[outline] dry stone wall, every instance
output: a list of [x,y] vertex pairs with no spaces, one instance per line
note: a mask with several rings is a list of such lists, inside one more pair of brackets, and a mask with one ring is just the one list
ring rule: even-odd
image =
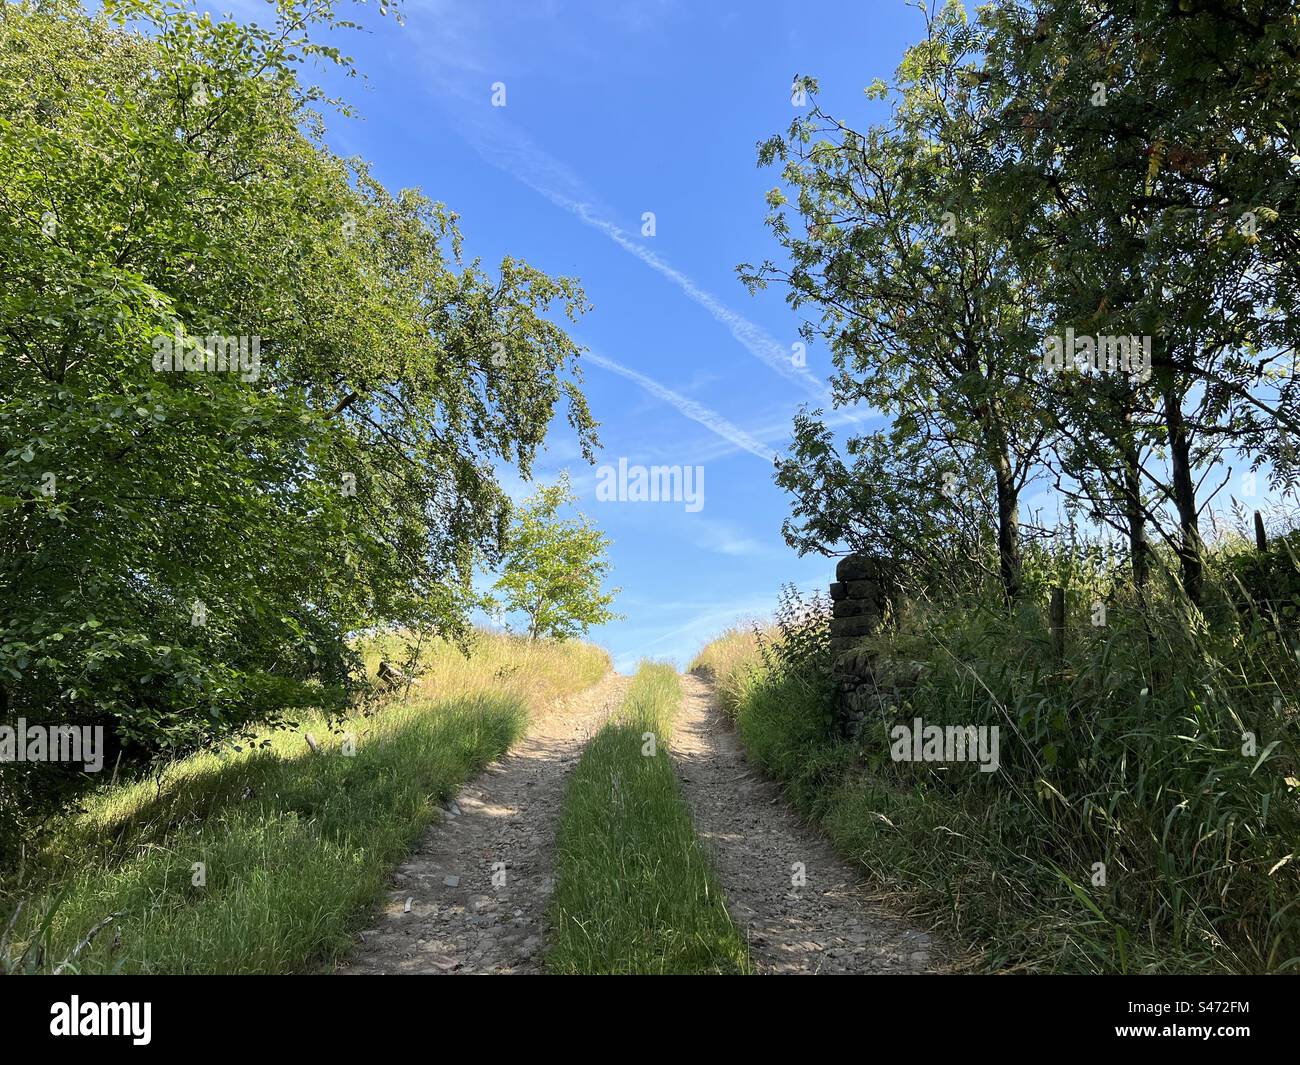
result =
[[877,706],[881,698],[870,653],[861,644],[863,637],[872,635],[885,625],[892,614],[897,592],[894,576],[887,560],[859,554],[850,554],[839,561],[836,568],[836,581],[829,586],[833,606],[830,646],[836,656],[834,672],[839,690],[838,722],[841,733],[847,737],[854,735],[863,717]]
[[839,560],[836,569],[836,581],[830,585],[830,596],[833,602],[833,614],[831,624],[831,649],[838,654],[857,646],[861,638],[877,631],[889,613],[893,596],[891,573],[887,561],[863,555],[851,554]]

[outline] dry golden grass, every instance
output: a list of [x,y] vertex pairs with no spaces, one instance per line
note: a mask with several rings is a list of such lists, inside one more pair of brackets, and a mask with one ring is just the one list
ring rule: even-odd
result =
[[[543,712],[560,697],[593,685],[613,667],[609,654],[600,647],[575,641],[528,640],[524,637],[475,628],[464,649],[449,640],[434,638],[418,642],[416,679],[411,688],[411,698],[442,699],[489,693],[516,697],[533,716]],[[402,668],[410,660],[418,641],[409,633],[397,632],[365,639],[361,647],[368,675],[374,675],[382,658]]]
[[732,627],[703,647],[690,664],[689,670],[707,675],[714,682],[719,699],[726,712],[734,716],[740,698],[741,684],[752,668],[761,664],[759,638],[776,638],[775,627],[769,624]]

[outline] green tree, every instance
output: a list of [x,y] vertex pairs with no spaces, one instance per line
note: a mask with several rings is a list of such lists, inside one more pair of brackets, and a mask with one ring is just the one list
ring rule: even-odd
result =
[[[859,133],[813,104],[788,132],[760,145],[760,164],[784,163],[782,177],[796,195],[797,221],[788,217],[785,191],[772,190],[768,225],[789,255],[789,264],[741,265],[739,274],[752,288],[782,282],[792,307],[809,307],[818,316],[804,325],[805,336],[819,333],[829,343],[837,372],[831,383],[836,405],[864,403],[893,416],[906,439],[921,439],[954,463],[978,462],[994,485],[999,578],[1009,601],[1020,595],[1021,545],[1020,496],[1040,459],[1045,426],[1024,385],[1036,362],[1041,334],[1033,287],[1025,281],[995,225],[988,180],[997,167],[998,149],[978,68],[984,35],[968,22],[960,3],[950,2],[927,20],[927,39],[908,51],[898,71],[891,121]],[[885,100],[890,89],[876,82],[867,95]],[[815,102],[815,82],[804,80]]]
[[845,445],[846,460],[817,411],[802,410],[796,415],[789,453],[777,460],[776,483],[792,497],[791,514],[783,524],[784,539],[801,555],[813,552],[829,554],[840,544],[855,552],[890,558],[909,587],[917,590],[942,584],[968,591],[987,577],[997,579],[998,573],[987,566],[987,546],[997,533],[987,516],[997,510],[990,502],[995,490],[984,466],[946,450],[938,452],[920,435],[909,433],[906,424],[852,438]]
[[1124,0],[1007,0],[988,9],[987,77],[999,124],[1009,143],[995,201],[1008,210],[1008,239],[1034,263],[1023,267],[1042,279],[1055,325],[1087,334],[1146,335],[1152,337],[1152,378],[1136,387],[1074,387],[1047,404],[1066,443],[1066,467],[1106,513],[1110,495],[1127,518],[1136,579],[1142,581],[1141,527],[1160,530],[1179,556],[1183,587],[1194,602],[1200,601],[1203,566],[1199,516],[1222,483],[1201,489],[1216,463],[1244,452],[1256,466],[1269,459],[1277,482],[1294,483],[1296,458],[1278,429],[1296,429],[1300,400],[1294,369],[1297,336],[1295,74],[1300,53],[1300,28],[1294,14],[1273,19],[1267,2],[1210,3],[1194,0],[1157,4]]
[[[390,195],[360,161],[338,158],[324,146],[320,93],[298,80],[303,58],[348,61],[310,36],[343,25],[331,0],[278,0],[270,28],[216,20],[174,2],[135,0],[92,16],[66,0],[0,6],[0,716],[106,725],[114,740],[144,751],[187,748],[309,706],[343,706],[359,672],[348,634],[383,622],[455,633],[465,628],[476,564],[498,560],[511,507],[495,473],[502,466],[525,476],[553,418],[563,406],[587,457],[593,456],[595,428],[577,382],[578,348],[549,313],[577,316],[586,306],[579,286],[507,258],[492,275],[462,257],[455,216],[413,189]],[[233,369],[218,361],[242,337],[244,361]]]
[[611,566],[606,553],[611,542],[581,513],[569,519],[559,516],[560,508],[576,502],[566,473],[555,485],[541,485],[518,509],[509,528],[503,570],[493,589],[501,598],[499,605],[508,612],[522,613],[527,620],[529,638],[550,637],[562,640],[585,634],[590,626],[612,621],[618,616],[608,608],[620,589],[604,592],[602,586]]

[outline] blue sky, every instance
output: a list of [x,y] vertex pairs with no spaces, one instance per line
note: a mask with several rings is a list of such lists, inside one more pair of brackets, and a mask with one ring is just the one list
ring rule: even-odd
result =
[[[799,321],[776,288],[752,297],[736,279],[735,265],[780,255],[764,224],[764,194],[780,181],[775,170],[756,168],[756,142],[786,129],[796,113],[790,86],[795,75],[817,77],[825,109],[858,129],[886,118],[885,105],[867,100],[862,90],[875,79],[890,79],[907,46],[923,35],[922,17],[902,0],[818,1],[815,19],[798,3],[665,0],[541,0],[404,0],[404,26],[363,4],[356,9],[365,29],[339,39],[365,80],[324,72],[323,85],[357,109],[357,118],[329,115],[329,143],[342,154],[363,156],[390,189],[416,186],[459,214],[467,254],[491,270],[506,254],[581,281],[594,308],[570,333],[586,349],[585,389],[604,444],[599,463],[704,467],[704,506],[691,511],[682,503],[602,502],[596,498],[597,471],[583,462],[560,419],[533,473],[546,482],[568,470],[583,510],[609,534],[621,620],[593,630],[590,637],[610,649],[620,670],[630,670],[642,655],[686,664],[704,642],[733,624],[770,615],[783,582],[811,591],[830,583],[834,559],[795,556],[779,534],[788,501],[772,482],[771,454],[785,448],[793,413],[804,401],[824,406],[829,353],[809,345],[804,369],[791,358]],[[1022,512],[1052,521],[1060,512],[1040,481],[1022,499]],[[226,0],[238,18],[270,20],[261,0]],[[531,487],[505,470],[502,481],[517,500]],[[642,235],[644,213],[654,212],[655,233]],[[505,85],[505,107],[492,106],[497,85]],[[1258,507],[1270,498],[1261,474]]]
[[[543,480],[569,469],[581,504],[612,538],[613,582],[623,589],[616,605],[626,618],[591,632],[625,670],[644,655],[686,663],[703,642],[736,621],[769,614],[783,581],[817,589],[830,581],[834,560],[796,557],[779,535],[787,501],[772,482],[770,452],[783,448],[796,406],[821,396],[829,357],[811,346],[804,371],[791,359],[798,321],[776,289],[752,298],[735,277],[736,264],[773,256],[778,250],[763,225],[764,195],[778,175],[756,168],[756,143],[792,121],[791,82],[796,73],[820,77],[825,98],[848,118],[879,117],[861,91],[872,79],[891,75],[907,43],[922,32],[918,15],[900,2],[822,4],[816,21],[790,3],[634,3],[408,0],[404,27],[361,7],[366,32],[343,39],[366,81],[324,82],[358,108],[357,120],[331,115],[329,141],[340,152],[364,156],[389,188],[416,186],[459,213],[467,251],[490,268],[504,255],[519,256],[543,271],[579,277],[594,308],[571,332],[593,355],[586,368],[586,391],[603,438],[601,462],[704,467],[704,507],[690,514],[681,503],[598,502],[595,470],[582,462],[561,424],[534,473]],[[493,83],[506,86],[506,107],[492,107]],[[656,235],[642,236],[643,212],[655,213]],[[259,5],[241,2],[235,14],[253,16]],[[516,478],[507,484],[517,497],[528,490]]]

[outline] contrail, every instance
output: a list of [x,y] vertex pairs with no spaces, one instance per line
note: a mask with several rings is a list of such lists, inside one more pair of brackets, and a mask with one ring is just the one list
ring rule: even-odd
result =
[[[857,426],[875,419],[883,420],[884,416],[874,412],[866,415],[854,410],[839,410],[825,413],[822,418],[822,424],[829,428],[837,428],[851,424]],[[763,426],[762,428],[750,430],[749,435],[765,444],[778,441],[785,442],[792,436],[793,418],[787,417],[782,421]],[[730,441],[720,440],[698,455],[698,460],[703,461],[723,457],[734,452],[736,448]]]
[[[728,330],[751,355],[798,386],[819,402],[828,403],[830,396],[824,384],[805,367],[795,366],[791,351],[756,324],[729,307],[612,222],[604,218],[579,177],[500,116],[485,117],[481,100],[471,104],[466,96],[466,106],[451,111],[469,141],[483,158],[602,234],[666,278]],[[465,96],[462,90],[453,90],[458,95]],[[503,126],[511,132],[506,137]]]
[[745,349],[776,372],[796,382],[813,397],[822,402],[829,402],[829,394],[821,382],[805,368],[795,366],[791,352],[754,323],[726,306],[680,271],[673,267],[644,245],[631,239],[620,227],[596,215],[588,204],[573,201],[557,193],[531,185],[553,202],[574,214],[586,224],[603,233],[625,250],[677,285],[689,298],[704,308],[716,321],[725,326]]
[[588,351],[583,354],[583,359],[632,381],[648,393],[676,408],[684,416],[700,424],[728,442],[772,464],[777,454],[761,442],[711,409],[672,390],[641,373],[596,353]]

